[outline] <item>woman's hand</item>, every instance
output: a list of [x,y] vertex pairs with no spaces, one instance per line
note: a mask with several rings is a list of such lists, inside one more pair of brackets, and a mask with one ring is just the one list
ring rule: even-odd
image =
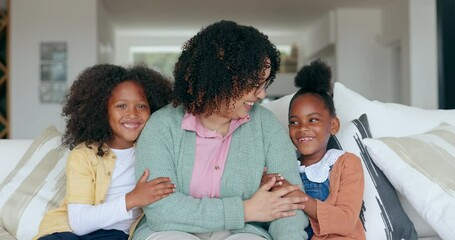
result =
[[272,177],[268,182],[261,186],[257,192],[249,199],[244,201],[244,210],[245,222],[250,222],[254,221],[261,222],[268,222],[280,218],[294,216],[295,214],[294,210],[301,210],[305,208],[304,202],[308,201],[308,197],[291,197],[281,198],[289,193],[300,189],[299,185],[293,185],[287,186],[272,192],[268,191],[276,185],[276,178]]
[[[289,193],[282,197],[303,197],[307,198],[307,200],[305,204],[305,209],[303,210],[306,214],[312,218],[317,220],[317,204],[316,200],[299,189],[299,190],[294,191]],[[273,192],[289,186],[293,186],[285,179],[283,179],[281,185],[277,186],[275,186],[270,190]]]
[[[286,180],[287,179],[282,178],[279,185],[275,184],[275,185],[276,186],[272,187],[271,191],[275,191],[284,187],[285,187],[293,185]],[[298,196],[294,194],[298,193],[296,192],[301,192],[300,188],[298,191],[295,191],[290,193],[283,197],[292,196]]]
[[134,189],[126,195],[126,205],[127,211],[135,207],[143,207],[153,203],[169,195],[175,191],[175,185],[171,183],[171,179],[166,177],[160,177],[147,182],[149,175],[149,171],[150,170],[146,169],[141,177],[138,181]]

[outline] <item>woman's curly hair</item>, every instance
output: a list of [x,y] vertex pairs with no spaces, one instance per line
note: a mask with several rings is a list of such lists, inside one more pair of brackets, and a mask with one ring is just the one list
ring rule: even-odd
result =
[[98,155],[103,156],[102,145],[113,136],[109,123],[108,116],[108,101],[114,88],[122,82],[133,81],[143,87],[152,113],[159,109],[170,102],[173,96],[171,82],[159,73],[151,69],[141,65],[133,66],[129,68],[108,64],[98,64],[84,70],[77,78],[66,95],[66,97],[61,115],[63,116],[66,122],[66,129],[62,138],[62,144],[72,149],[77,145],[84,142],[89,148],[92,143],[98,145]]
[[333,94],[331,82],[332,73],[330,67],[324,62],[318,59],[318,60],[313,61],[308,65],[302,67],[297,74],[294,80],[295,86],[300,88],[290,101],[289,108],[295,99],[299,96],[307,94],[312,94],[319,97],[323,102],[326,108],[328,109],[331,116],[336,116],[336,113],[333,98]]
[[196,115],[201,114],[209,115],[213,113],[219,113],[223,100],[227,107],[230,100],[236,100],[242,97],[245,92],[251,91],[261,78],[266,65],[266,59],[270,59],[271,74],[267,81],[273,82],[280,65],[280,54],[275,45],[270,42],[268,37],[253,27],[240,25],[231,21],[222,20],[204,28],[183,45],[181,54],[177,62],[173,73],[175,78],[174,89],[175,97],[173,102],[174,106],[183,105],[188,112]]

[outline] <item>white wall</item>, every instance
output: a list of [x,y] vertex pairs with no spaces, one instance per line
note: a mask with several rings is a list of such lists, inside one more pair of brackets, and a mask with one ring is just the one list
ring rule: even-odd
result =
[[383,29],[381,37],[383,43],[387,46],[400,49],[401,77],[403,103],[422,108],[433,109],[438,108],[437,71],[436,14],[436,5],[435,1],[425,0],[403,0],[391,2],[383,11]]
[[355,91],[360,93],[370,99],[378,100],[388,102],[399,102],[399,94],[395,91],[393,82],[391,61],[392,55],[391,49],[381,45],[377,38],[382,29],[382,25],[381,10],[363,9],[339,9],[335,11],[336,25],[336,46],[337,80]]
[[40,64],[39,46],[41,41],[66,41],[68,49],[68,87],[72,82],[77,74],[85,68],[97,62],[97,35],[96,22],[97,2],[92,0],[63,1],[59,0],[13,0],[11,4],[10,88],[10,110],[11,138],[19,139],[24,138],[35,138],[43,129],[51,124],[55,124],[62,130],[63,122],[60,116],[61,104],[43,104],[39,102]]
[[303,38],[300,45],[301,46],[302,60],[305,61],[304,56],[308,59],[311,59],[319,56],[321,52],[325,52],[327,48],[329,48],[336,43],[336,37],[335,33],[336,23],[335,15],[334,11],[330,11],[330,12],[321,17],[309,26],[307,26],[305,32],[304,30]]
[[410,105],[411,103],[411,94],[409,68],[410,64],[409,53],[409,8],[408,0],[401,0],[392,2],[385,6],[382,12],[382,33],[378,36],[378,40],[385,46],[391,48],[393,52],[392,60],[395,64],[399,64],[399,68],[395,69],[397,75],[395,87],[397,87],[400,95],[400,99],[399,103]]
[[410,99],[411,105],[423,108],[431,109],[438,108],[438,81],[437,62],[436,25],[436,5],[435,1],[421,0],[409,0],[410,18],[410,41],[409,45],[410,50],[410,54],[409,58],[410,62],[410,84],[411,94]]
[[300,46],[301,51],[299,55],[300,59],[300,67],[309,63],[314,60],[319,59],[323,61],[328,64],[331,68],[332,74],[332,81],[335,82],[337,81],[337,65],[335,52],[336,46],[336,26],[335,11],[330,11],[330,12],[321,17],[312,24],[306,28],[301,41]]
[[393,48],[400,48],[401,77],[400,75],[402,88],[401,90],[402,102],[414,106],[429,109],[434,109],[438,108],[437,73],[436,12],[436,1],[420,0],[402,0],[390,2],[383,10],[383,30],[380,38],[384,45]]
[[97,8],[97,24],[98,46],[98,63],[115,63],[115,52],[114,54],[115,46],[115,34],[113,26],[109,17],[106,11],[105,5],[102,1],[98,1]]
[[382,17],[380,9],[360,9],[338,9],[334,10],[322,17],[306,29],[304,36],[302,53],[304,53],[305,65],[311,61],[318,58],[326,62],[331,66],[333,75],[332,80],[340,82],[348,87],[370,99],[374,99],[389,102],[400,102],[399,94],[395,86],[391,59],[393,55],[391,49],[382,45],[377,39],[382,29]]
[[406,104],[422,108],[433,109],[437,108],[437,66],[436,19],[435,2],[426,0],[399,0],[390,2],[382,9],[336,9],[322,17],[311,25],[307,27],[301,44],[302,48],[302,57],[305,64],[316,58],[320,58],[332,65],[333,80],[341,82],[369,99]]

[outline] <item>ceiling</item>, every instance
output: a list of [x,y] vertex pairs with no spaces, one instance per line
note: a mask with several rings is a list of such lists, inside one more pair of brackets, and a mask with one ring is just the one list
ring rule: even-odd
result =
[[277,0],[185,0],[100,0],[105,6],[107,13],[117,32],[137,34],[137,33],[168,32],[197,32],[201,27],[223,19],[233,20],[245,25],[252,25],[265,32],[271,33],[290,33],[301,30],[307,25],[322,15],[333,9],[342,8],[378,8],[393,0]]

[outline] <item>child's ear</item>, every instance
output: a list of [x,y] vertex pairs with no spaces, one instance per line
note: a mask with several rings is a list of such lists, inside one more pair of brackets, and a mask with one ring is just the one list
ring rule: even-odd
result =
[[334,135],[339,132],[340,126],[340,122],[338,118],[337,117],[333,117],[335,118],[332,118],[331,123],[331,134]]

